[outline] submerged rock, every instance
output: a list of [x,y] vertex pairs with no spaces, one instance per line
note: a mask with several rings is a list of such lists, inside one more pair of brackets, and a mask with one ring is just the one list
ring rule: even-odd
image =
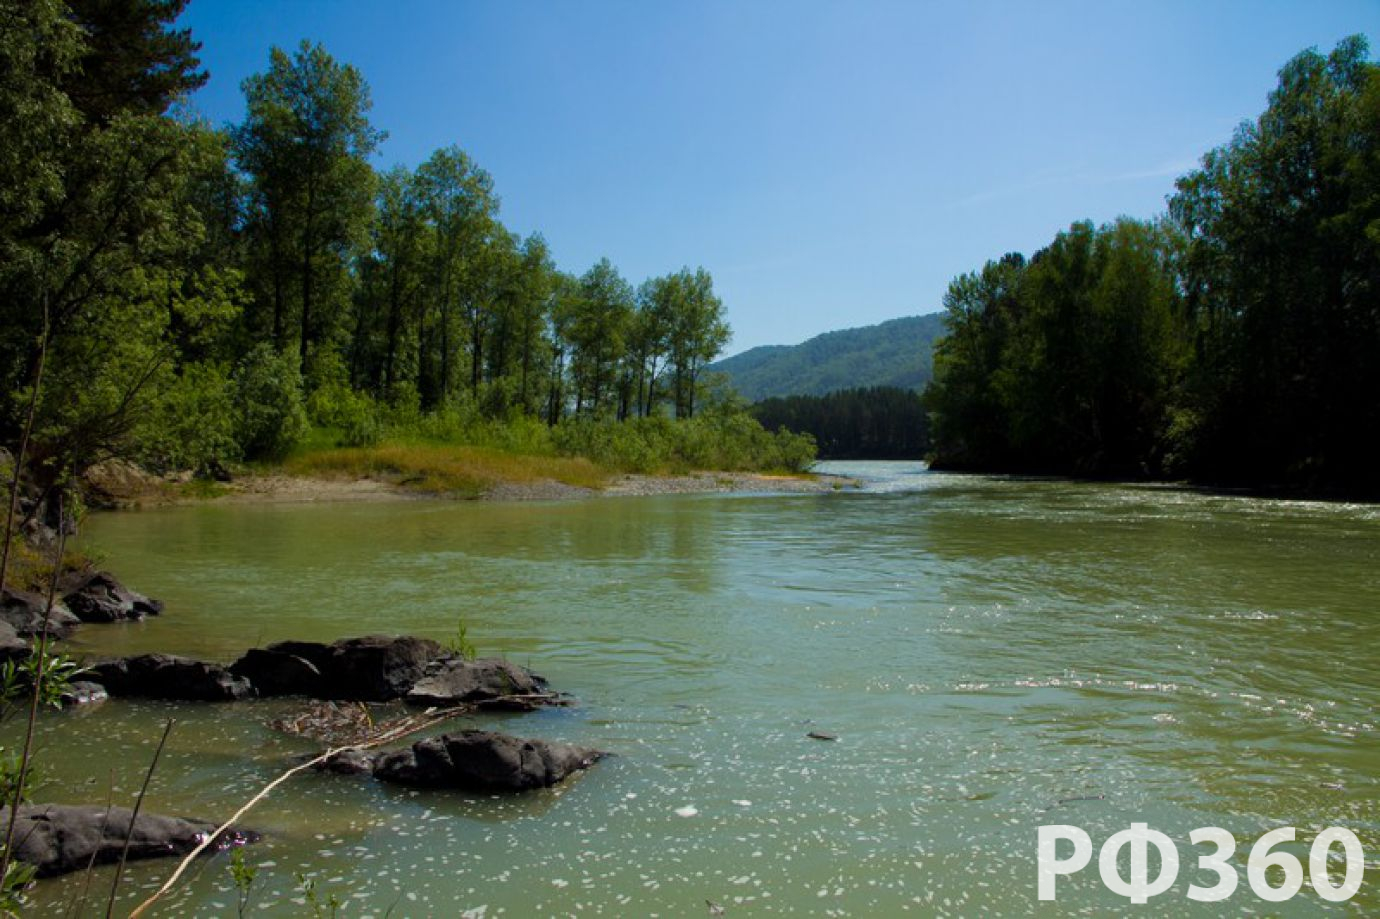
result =
[[604,756],[602,752],[558,742],[518,738],[488,731],[467,731],[424,739],[403,750],[381,754],[373,760],[373,775],[383,781],[428,788],[450,788],[476,792],[521,791],[554,785],[573,773],[587,768]]
[[126,588],[112,575],[106,572],[97,571],[86,573],[66,587],[63,599],[66,605],[81,621],[91,623],[104,623],[130,619],[141,619],[148,615],[157,615],[162,612],[163,604]]
[[[7,586],[0,593],[0,620],[11,626],[19,637],[34,637],[40,635],[43,629],[44,615],[46,608],[46,598],[37,594]],[[56,601],[48,617],[48,633],[51,638],[66,638],[81,622],[62,602]]]
[[109,696],[107,690],[101,684],[89,681],[75,681],[68,684],[66,689],[60,696],[60,702],[63,707],[72,707],[93,704],[106,701]]
[[345,775],[359,775],[372,773],[374,766],[374,757],[359,749],[347,749],[336,753],[315,766],[316,771]]
[[430,662],[421,677],[406,695],[406,702],[413,705],[436,706],[449,706],[470,702],[486,702],[510,696],[524,696],[545,693],[547,682],[527,669],[497,658],[470,660],[452,656]]
[[89,668],[95,681],[100,682],[112,696],[134,696],[157,699],[203,701],[231,701],[252,697],[255,691],[249,681],[235,675],[221,665],[169,654],[146,654],[131,657],[99,662]]
[[[134,860],[187,855],[217,828],[210,822],[142,813],[134,821],[130,834],[132,811],[124,807],[50,805],[22,805],[17,812],[14,835],[16,859],[35,867],[39,877],[49,877],[84,869],[93,859],[98,865],[119,861],[128,834],[130,841],[127,859]],[[258,834],[242,831],[230,831],[217,840],[216,847],[221,848],[257,841]],[[9,807],[0,809],[0,822],[9,822]]]

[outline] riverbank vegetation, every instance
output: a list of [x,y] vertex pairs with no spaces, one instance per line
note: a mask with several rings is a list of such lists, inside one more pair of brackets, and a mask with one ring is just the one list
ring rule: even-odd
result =
[[446,146],[415,167],[374,168],[385,133],[369,121],[370,93],[363,74],[314,43],[269,52],[264,70],[244,81],[245,119],[224,128],[203,123],[185,106],[186,95],[206,82],[192,34],[171,25],[186,3],[142,1],[114,6],[89,0],[0,0],[6,27],[0,43],[0,101],[8,138],[0,155],[0,372],[6,396],[0,408],[0,443],[18,445],[30,474],[47,488],[108,457],[128,458],[155,472],[190,469],[211,478],[245,462],[286,463],[286,470],[393,468],[409,455],[440,481],[483,458],[490,472],[537,469],[517,455],[551,458],[543,466],[588,481],[601,469],[651,472],[689,467],[801,470],[814,458],[808,438],[763,431],[732,399],[716,395],[704,371],[731,336],[710,272],[685,267],[634,285],[606,258],[579,274],[559,270],[540,234],[521,238],[503,225],[492,179],[460,147]]
[[936,467],[1126,477],[1175,477],[1213,483],[1375,497],[1380,491],[1370,446],[1380,421],[1380,238],[1380,67],[1369,61],[1365,39],[1354,35],[1326,56],[1310,49],[1286,63],[1264,113],[1202,159],[1200,167],[1179,179],[1166,215],[1148,222],[1123,218],[1107,225],[1077,222],[1029,259],[1011,253],[953,281],[945,298],[947,334],[935,347],[935,381],[927,395],[933,413]]
[[886,386],[842,390],[819,396],[802,395],[770,398],[752,405],[752,413],[765,428],[805,432],[814,437],[821,458],[833,459],[922,459],[929,450],[927,409],[921,395],[912,389]]

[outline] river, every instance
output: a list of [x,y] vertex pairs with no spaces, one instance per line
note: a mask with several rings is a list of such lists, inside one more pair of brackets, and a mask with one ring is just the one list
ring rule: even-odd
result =
[[[350,777],[302,775],[274,795],[246,822],[267,835],[248,855],[260,868],[254,915],[301,915],[299,872],[344,902],[343,916],[707,915],[707,899],[734,915],[1006,915],[1138,912],[1100,885],[1095,866],[1060,883],[1057,903],[1035,902],[1036,827],[1076,823],[1097,842],[1139,820],[1177,840],[1184,865],[1174,888],[1151,902],[1157,915],[1360,913],[1380,909],[1372,884],[1348,904],[1327,905],[1308,888],[1285,904],[1262,904],[1248,889],[1243,857],[1256,836],[1280,824],[1299,827],[1301,857],[1318,828],[1339,824],[1357,832],[1372,870],[1379,864],[1380,507],[1215,495],[1165,488],[929,473],[916,463],[833,463],[824,469],[859,477],[863,488],[822,495],[705,495],[523,503],[417,501],[320,505],[217,504],[92,516],[82,540],[128,583],[167,602],[166,615],[133,625],[84,628],[74,646],[93,655],[159,650],[229,660],[251,644],[402,631],[446,640],[462,619],[479,650],[528,665],[580,701],[574,708],[472,719],[513,733],[572,741],[618,754],[554,791],[504,798],[413,792]],[[43,718],[40,734],[48,800],[130,801],[166,718],[178,719],[145,806],[159,812],[221,818],[311,745],[263,726],[294,704],[280,701],[198,706],[122,701]],[[1241,887],[1223,904],[1192,904],[1184,892],[1197,873],[1188,831],[1211,824],[1236,834]],[[207,860],[165,914],[220,916],[235,913],[227,856]],[[122,901],[130,905],[165,877],[171,862],[132,864]],[[40,911],[57,912],[75,888],[72,880],[43,883],[35,894]]]

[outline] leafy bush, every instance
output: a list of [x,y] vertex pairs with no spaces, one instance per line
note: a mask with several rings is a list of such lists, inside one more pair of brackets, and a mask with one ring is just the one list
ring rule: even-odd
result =
[[212,364],[188,364],[158,396],[136,434],[140,462],[155,471],[190,469],[205,475],[240,458],[241,449],[236,437],[234,399],[231,382],[222,367]]
[[241,360],[234,373],[234,417],[236,438],[247,458],[281,459],[306,435],[309,425],[302,392],[302,379],[295,355],[278,351],[266,343],[257,346]]
[[734,410],[708,414],[677,422],[662,416],[634,419],[622,422],[584,417],[569,419],[550,430],[556,449],[562,454],[583,456],[609,468],[636,473],[678,472],[699,470],[804,472],[815,460],[815,443],[809,434],[796,435],[786,431],[769,432],[747,414]]

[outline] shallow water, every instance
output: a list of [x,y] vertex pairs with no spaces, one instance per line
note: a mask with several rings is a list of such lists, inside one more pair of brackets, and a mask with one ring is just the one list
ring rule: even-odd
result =
[[[158,649],[227,660],[254,643],[392,631],[448,638],[462,617],[479,649],[527,664],[579,699],[578,708],[471,721],[618,753],[559,790],[503,799],[399,790],[356,778],[303,775],[278,792],[247,821],[268,835],[248,853],[260,868],[255,915],[301,915],[299,871],[345,902],[347,915],[695,915],[712,899],[733,914],[1007,915],[1132,912],[1088,871],[1060,884],[1057,904],[1035,902],[1035,828],[1044,823],[1077,823],[1100,841],[1139,820],[1176,839],[1183,863],[1175,889],[1151,901],[1154,914],[1357,914],[1380,909],[1370,882],[1349,905],[1328,906],[1308,888],[1284,905],[1259,902],[1247,887],[1243,854],[1265,829],[1295,825],[1305,846],[1320,827],[1343,824],[1359,833],[1372,869],[1380,863],[1378,716],[1380,651],[1380,507],[1222,497],[1161,488],[939,475],[907,463],[826,464],[863,480],[862,491],[792,496],[686,496],[511,504],[420,502],[285,506],[216,505],[93,516],[83,537],[127,583],[167,601],[168,613],[142,624],[85,628],[76,645],[99,655]],[[203,706],[113,701],[90,711],[46,717],[41,733],[50,800],[130,801],[167,716],[179,719],[146,805],[154,811],[223,817],[309,745],[262,726],[290,702]],[[1237,834],[1241,885],[1226,903],[1192,905],[1185,889],[1213,878],[1195,870],[1189,830],[1217,824]],[[234,915],[227,856],[206,860],[164,915]],[[131,865],[123,902],[132,906],[172,868],[160,862]],[[38,888],[40,911],[59,912],[76,883],[58,880]],[[806,738],[811,729],[839,735],[833,743]]]

